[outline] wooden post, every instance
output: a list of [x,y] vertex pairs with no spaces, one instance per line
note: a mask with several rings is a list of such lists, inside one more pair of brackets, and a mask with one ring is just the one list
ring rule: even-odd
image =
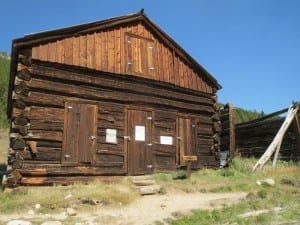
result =
[[197,161],[197,156],[189,155],[191,156],[184,156],[182,157],[183,161],[187,162],[187,177],[189,178],[191,175],[191,165],[192,161]]
[[236,147],[235,138],[235,124],[234,107],[233,105],[229,103],[228,105],[229,115],[229,159],[232,160],[233,156],[234,156]]

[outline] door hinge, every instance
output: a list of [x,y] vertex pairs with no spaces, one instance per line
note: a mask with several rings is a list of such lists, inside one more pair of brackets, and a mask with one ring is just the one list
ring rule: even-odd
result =
[[90,138],[92,141],[96,139],[96,137],[97,136],[93,135],[91,136],[90,137]]

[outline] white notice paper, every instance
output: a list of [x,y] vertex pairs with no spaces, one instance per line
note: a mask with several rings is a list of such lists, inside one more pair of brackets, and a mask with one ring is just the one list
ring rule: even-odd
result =
[[145,126],[135,126],[135,140],[138,141],[145,141]]
[[171,136],[160,136],[160,144],[167,145],[172,145],[173,143],[173,137]]
[[106,143],[112,143],[116,144],[117,142],[117,130],[115,129],[106,129]]

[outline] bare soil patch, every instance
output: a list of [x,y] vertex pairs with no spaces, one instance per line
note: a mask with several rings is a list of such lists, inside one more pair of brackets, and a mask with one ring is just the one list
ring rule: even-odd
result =
[[13,219],[25,219],[29,221],[36,221],[37,218],[40,221],[45,221],[51,218],[56,219],[63,222],[63,224],[69,224],[68,220],[76,221],[79,224],[91,224],[96,225],[100,224],[113,225],[139,225],[162,224],[168,224],[169,221],[177,219],[182,216],[192,212],[193,210],[204,209],[211,209],[223,207],[237,203],[246,197],[246,193],[242,192],[226,193],[187,193],[177,190],[170,191],[164,195],[152,195],[140,197],[129,205],[110,205],[96,206],[87,210],[82,209],[77,211],[77,215],[71,218],[67,216],[63,213],[54,215],[44,215],[40,214],[32,215],[27,214],[25,215],[6,215],[1,217],[0,221],[6,222]]

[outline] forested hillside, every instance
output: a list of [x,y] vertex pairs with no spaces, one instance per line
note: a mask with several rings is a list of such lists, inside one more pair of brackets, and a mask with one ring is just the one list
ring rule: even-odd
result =
[[266,114],[262,111],[263,112],[258,112],[255,110],[253,111],[247,110],[240,108],[236,107],[238,108],[235,108],[235,123],[241,123],[256,119],[257,118],[264,116]]
[[9,56],[5,53],[1,53],[0,51],[0,128],[5,128],[9,125],[8,124],[6,117],[6,110],[8,82],[9,72],[10,60]]

